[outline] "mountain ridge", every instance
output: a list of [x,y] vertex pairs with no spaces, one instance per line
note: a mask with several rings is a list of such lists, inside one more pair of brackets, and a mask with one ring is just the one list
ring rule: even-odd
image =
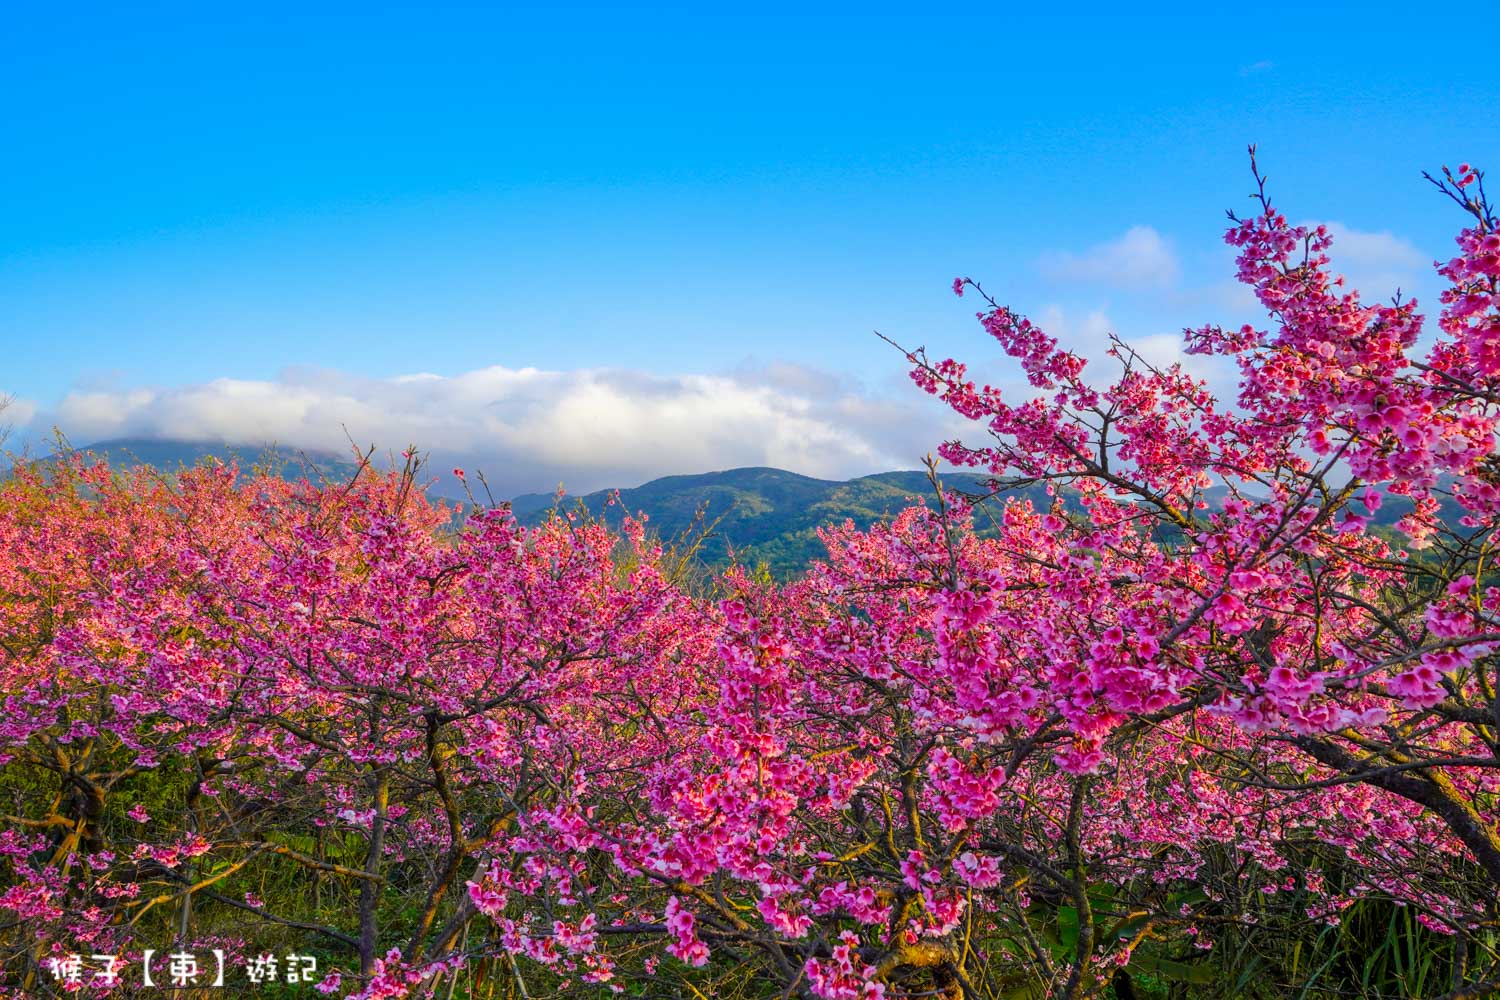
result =
[[[512,512],[522,524],[535,525],[545,520],[554,509],[568,510],[580,507],[611,524],[618,524],[627,513],[646,512],[649,526],[663,539],[671,540],[692,529],[702,509],[702,522],[715,525],[712,533],[703,539],[699,554],[708,565],[728,563],[732,551],[736,560],[751,566],[762,564],[776,576],[793,575],[824,552],[816,533],[818,527],[851,519],[861,529],[895,515],[920,498],[934,496],[925,470],[901,470],[877,473],[848,480],[825,480],[767,467],[748,467],[697,474],[661,477],[637,487],[597,491],[579,496],[564,495],[558,505],[553,494],[524,494],[512,500]],[[972,492],[982,490],[988,476],[951,471],[938,474],[946,488]]]

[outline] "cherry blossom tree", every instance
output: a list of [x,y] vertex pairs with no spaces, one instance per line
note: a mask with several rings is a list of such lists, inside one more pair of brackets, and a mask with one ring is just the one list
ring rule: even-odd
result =
[[[481,513],[460,532],[414,488],[415,471],[342,486],[293,485],[224,468],[187,471],[170,483],[142,471],[123,478],[81,461],[52,472],[25,470],[4,490],[6,707],[8,889],[0,903],[18,916],[7,932],[27,989],[36,986],[47,947],[134,951],[164,941],[204,943],[196,928],[200,908],[237,911],[258,925],[316,940],[334,956],[349,955],[353,982],[371,982],[394,963],[432,977],[455,952],[472,904],[454,895],[480,847],[561,793],[583,748],[556,733],[589,730],[610,697],[642,702],[667,696],[697,633],[695,608],[662,581],[637,524],[626,524],[634,567],[622,574],[618,539],[600,526],[559,521],[528,533],[503,510]],[[269,880],[293,884],[278,894],[226,890]]]

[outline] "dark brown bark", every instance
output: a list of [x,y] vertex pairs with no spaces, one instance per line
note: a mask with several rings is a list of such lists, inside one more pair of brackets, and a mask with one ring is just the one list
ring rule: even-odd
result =
[[374,811],[364,871],[367,877],[361,883],[358,904],[361,975],[368,976],[372,971],[378,946],[378,908],[381,885],[380,877],[383,857],[383,846],[389,797],[389,776],[383,768],[373,774],[371,781],[371,795]]

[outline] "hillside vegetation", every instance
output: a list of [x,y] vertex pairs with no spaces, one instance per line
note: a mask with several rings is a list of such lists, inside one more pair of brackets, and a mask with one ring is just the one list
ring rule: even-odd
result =
[[[699,554],[709,566],[721,566],[733,560],[750,567],[765,566],[773,575],[784,578],[798,573],[825,553],[816,528],[851,520],[861,531],[920,501],[933,502],[935,492],[924,471],[892,471],[841,482],[818,479],[772,468],[745,468],[697,475],[668,476],[618,493],[618,503],[611,505],[612,491],[600,491],[577,498],[563,498],[561,510],[577,504],[616,526],[626,513],[646,513],[650,530],[666,541],[693,533],[696,524],[714,525]],[[554,495],[530,494],[515,498],[512,509],[520,523],[537,526],[557,507]],[[970,473],[946,473],[940,478],[945,488],[962,491],[983,491],[983,478]]]

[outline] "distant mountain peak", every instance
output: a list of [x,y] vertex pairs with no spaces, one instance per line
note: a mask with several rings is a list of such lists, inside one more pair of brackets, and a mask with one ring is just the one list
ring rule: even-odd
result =
[[40,460],[48,462],[75,455],[93,456],[117,467],[144,465],[167,471],[196,466],[208,459],[237,463],[246,468],[259,466],[274,470],[283,475],[300,475],[307,467],[329,478],[352,475],[357,465],[349,456],[325,452],[286,448],[270,443],[255,445],[182,440],[122,437],[102,440],[52,453]]

